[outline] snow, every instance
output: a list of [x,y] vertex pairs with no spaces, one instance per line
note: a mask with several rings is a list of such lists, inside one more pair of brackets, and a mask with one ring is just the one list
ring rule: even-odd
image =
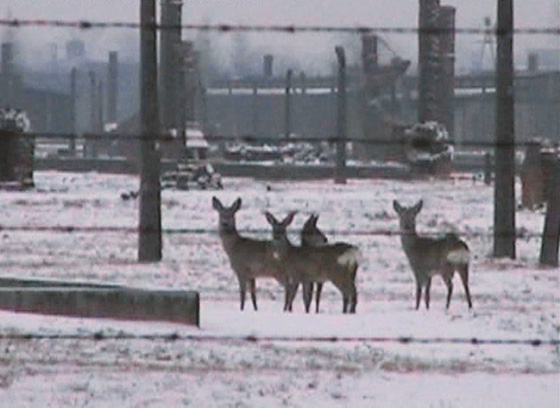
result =
[[[372,338],[457,339],[558,340],[560,335],[560,270],[537,266],[544,213],[519,211],[516,218],[518,233],[516,260],[492,259],[493,188],[467,178],[407,182],[384,180],[352,180],[342,187],[330,181],[298,182],[264,182],[247,179],[224,179],[225,191],[163,191],[162,196],[162,221],[165,232],[162,263],[137,264],[138,200],[121,200],[121,192],[138,190],[139,179],[134,176],[43,172],[35,173],[36,189],[30,192],[0,192],[0,267],[4,276],[13,276],[118,283],[136,286],[194,289],[201,293],[201,328],[166,323],[126,322],[103,319],[85,319],[0,312],[0,406],[29,407],[59,406],[202,407],[352,406],[357,407],[560,407],[560,351],[558,345],[425,343],[366,340]],[[244,200],[236,222],[244,235],[266,238],[271,234],[262,212],[266,210],[283,217],[289,210],[300,210],[291,229],[293,242],[299,243],[298,232],[310,212],[320,213],[318,225],[332,241],[346,241],[359,246],[365,258],[357,276],[358,304],[357,315],[343,315],[341,297],[330,283],[325,285],[319,314],[304,314],[300,292],[294,304],[294,314],[282,313],[283,291],[274,281],[257,281],[259,311],[253,311],[249,300],[243,313],[239,310],[238,287],[217,234],[217,215],[210,203],[214,194],[227,206],[240,195]],[[431,310],[413,310],[414,283],[397,234],[398,221],[391,204],[393,199],[409,205],[421,198],[425,201],[417,223],[422,234],[456,231],[469,243],[473,257],[470,276],[473,310],[469,311],[458,277],[449,311],[445,312],[445,288],[440,279],[433,280]],[[339,341],[313,341],[318,337],[335,338]],[[44,336],[30,339],[24,335]]]

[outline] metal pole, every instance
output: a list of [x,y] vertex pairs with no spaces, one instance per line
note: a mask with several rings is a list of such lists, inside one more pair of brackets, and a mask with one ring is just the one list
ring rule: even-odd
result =
[[495,164],[494,218],[494,257],[509,257],[515,260],[515,191],[514,187],[515,175],[514,148],[515,137],[514,130],[513,43],[513,0],[498,0],[498,37],[497,52],[498,56],[496,73],[497,93]]
[[158,96],[157,91],[157,75],[156,14],[155,0],[141,0],[141,8],[140,13],[142,26],[140,35],[141,39],[140,49],[141,53],[141,104],[140,108],[141,124],[141,174],[140,197],[139,233],[138,258],[140,262],[156,262],[162,259],[161,216],[161,195],[159,178],[160,168],[159,156],[156,147],[156,138],[159,132]]
[[97,121],[100,133],[103,133],[104,129],[104,88],[103,81],[99,79],[97,86],[98,91],[97,92]]
[[69,141],[69,151],[71,156],[75,156],[76,152],[76,131],[77,133],[76,124],[76,109],[77,87],[77,70],[74,66],[71,70],[70,79],[70,117],[70,131],[72,135]]
[[346,184],[346,120],[347,110],[346,87],[346,67],[345,52],[343,47],[337,46],[335,50],[337,56],[339,68],[338,71],[337,109],[337,141],[336,156],[335,179],[335,184]]
[[90,85],[90,131],[95,134],[98,130],[97,125],[96,102],[96,76],[94,71],[89,71]]
[[285,138],[286,142],[288,142],[292,131],[291,126],[291,99],[292,77],[292,70],[288,69],[286,76],[285,100]]
[[117,111],[118,89],[118,53],[115,51],[110,51],[109,54],[108,79],[107,120],[109,122],[117,122]]

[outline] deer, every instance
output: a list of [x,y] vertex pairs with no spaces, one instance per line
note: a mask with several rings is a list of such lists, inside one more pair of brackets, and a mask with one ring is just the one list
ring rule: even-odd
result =
[[[324,233],[317,227],[317,223],[319,215],[315,214],[311,214],[310,216],[304,224],[300,234],[302,247],[315,247],[327,244],[328,240]],[[302,289],[303,291],[304,304],[306,313],[309,313],[310,305],[312,300],[314,288],[314,282],[304,284]],[[320,300],[323,284],[323,282],[315,282],[316,286],[316,296],[315,300],[316,304],[316,313],[319,313],[319,308]],[[297,292],[297,287],[295,289]]]
[[453,290],[452,280],[455,272],[459,274],[464,288],[469,309],[472,309],[472,304],[468,281],[470,255],[469,246],[454,233],[448,233],[444,237],[436,238],[419,236],[416,231],[416,218],[423,206],[423,201],[419,200],[415,205],[409,207],[403,206],[395,199],[392,206],[398,215],[402,247],[407,257],[416,282],[416,311],[419,307],[423,288],[425,292],[425,307],[429,310],[431,281],[433,276],[437,275],[441,276],[447,288],[446,310],[448,311]]
[[249,284],[254,311],[258,310],[256,296],[256,278],[275,278],[285,289],[284,311],[291,311],[291,303],[288,305],[288,296],[291,292],[288,288],[287,278],[278,261],[274,256],[275,250],[271,240],[259,240],[241,236],[238,232],[236,227],[235,216],[242,204],[241,198],[237,198],[231,206],[225,207],[218,198],[212,197],[213,208],[219,213],[219,233],[223,247],[226,253],[232,268],[238,280],[240,295],[240,309],[244,311],[247,284]]
[[357,293],[355,282],[361,256],[359,249],[355,246],[344,243],[339,243],[320,246],[305,247],[295,246],[290,242],[287,236],[287,228],[293,220],[296,212],[292,211],[281,221],[277,220],[268,210],[265,215],[268,222],[272,227],[273,244],[275,248],[274,257],[278,259],[290,283],[287,287],[289,292],[288,303],[292,304],[298,284],[302,282],[303,286],[317,282],[331,281],[343,295],[343,313],[356,313]]

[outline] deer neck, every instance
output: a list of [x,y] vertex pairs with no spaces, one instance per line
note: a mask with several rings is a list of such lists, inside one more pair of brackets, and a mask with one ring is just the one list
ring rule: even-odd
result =
[[418,236],[415,229],[404,229],[402,230],[401,231],[401,240],[402,244],[405,249],[411,246],[418,238]]
[[227,228],[220,226],[219,230],[219,234],[223,244],[226,248],[232,247],[236,241],[237,242],[240,238],[240,236],[235,226]]
[[289,240],[288,239],[286,235],[284,235],[280,237],[274,237],[272,241],[272,247],[274,252],[282,256],[286,254],[286,252],[290,250],[293,246]]

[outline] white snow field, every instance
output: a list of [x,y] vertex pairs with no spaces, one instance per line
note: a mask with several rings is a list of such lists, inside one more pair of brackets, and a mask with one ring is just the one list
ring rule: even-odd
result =
[[[138,200],[123,200],[120,193],[138,189],[139,179],[131,176],[42,172],[36,173],[36,189],[28,192],[0,192],[0,275],[118,283],[134,286],[192,289],[201,293],[201,328],[166,323],[113,321],[109,319],[85,319],[0,312],[0,407],[320,407],[560,407],[560,351],[557,343],[560,333],[560,270],[537,265],[545,213],[517,212],[517,260],[492,259],[493,188],[465,177],[426,181],[352,180],[342,187],[329,180],[310,182],[264,182],[247,179],[224,179],[225,191],[166,191],[162,192],[163,260],[155,264],[137,264]],[[248,298],[244,312],[239,310],[238,286],[217,234],[217,215],[210,202],[214,194],[227,206],[240,195],[244,200],[237,219],[238,229],[247,236],[270,237],[270,229],[262,213],[265,209],[282,218],[289,210],[300,210],[291,228],[293,243],[299,243],[299,229],[312,211],[320,214],[318,224],[332,241],[344,241],[359,245],[364,258],[357,277],[358,300],[357,315],[342,315],[342,298],[330,283],[325,284],[320,314],[304,314],[300,291],[291,314],[282,312],[283,291],[275,281],[257,280],[259,310],[255,312]],[[397,234],[398,220],[391,204],[396,197],[405,205],[424,199],[424,207],[418,218],[418,230],[425,234],[457,231],[469,244],[473,258],[470,276],[473,310],[469,310],[457,275],[449,312],[445,310],[445,287],[439,277],[433,278],[431,310],[414,310],[414,282]],[[398,342],[403,336],[427,342]],[[538,346],[522,342],[535,339],[546,341]],[[509,344],[483,342],[503,340]],[[474,337],[483,343],[469,343]]]

